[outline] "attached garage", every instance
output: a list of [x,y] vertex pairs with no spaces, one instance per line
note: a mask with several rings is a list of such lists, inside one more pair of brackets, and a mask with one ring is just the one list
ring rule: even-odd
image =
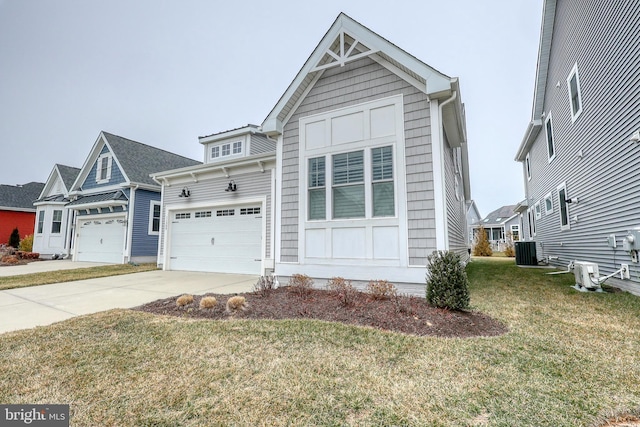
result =
[[77,237],[75,246],[76,250],[75,260],[80,261],[100,262],[109,263],[122,263],[126,230],[126,221],[124,216],[113,216],[109,217],[78,217],[76,233]]
[[186,210],[173,210],[169,213],[168,269],[175,270],[251,274],[261,274],[263,251],[263,207],[259,204],[199,208]]

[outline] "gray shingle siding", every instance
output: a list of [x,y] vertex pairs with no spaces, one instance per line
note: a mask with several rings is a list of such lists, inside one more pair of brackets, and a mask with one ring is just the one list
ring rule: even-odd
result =
[[[97,164],[98,160],[96,160],[91,167],[87,176],[81,186],[81,190],[88,190],[103,187],[109,187],[117,184],[121,184],[126,181],[122,172],[115,161],[112,161],[111,170],[111,176],[108,182],[100,183],[96,183],[97,169]],[[106,145],[101,149],[100,155],[111,153]]]
[[[449,250],[458,253],[465,261],[468,257],[467,235],[464,205],[464,199],[463,182],[462,178],[455,168],[454,157],[458,154],[449,146],[445,136],[444,141],[444,160],[445,178],[447,222],[448,240]],[[456,176],[458,181],[458,195],[456,195]]]
[[370,58],[363,58],[339,67],[327,69],[298,107],[284,127],[282,165],[281,262],[298,262],[298,199],[299,193],[298,166],[299,122],[300,118],[403,93],[405,129],[407,197],[409,230],[408,234],[409,264],[414,265],[425,265],[427,256],[436,248],[434,202],[431,148],[430,109],[427,95],[417,89]]
[[[637,174],[640,169],[640,145],[629,142],[630,136],[640,128],[640,54],[640,3],[636,0],[618,0],[604,3],[596,0],[571,1],[559,0],[557,5],[543,109],[546,115],[552,114],[556,159],[548,161],[545,129],[541,130],[530,150],[532,178],[530,182],[524,177],[529,206],[539,201],[543,204],[545,195],[552,192],[554,212],[547,215],[542,204],[542,217],[536,221],[538,259],[545,256],[558,257],[553,263],[562,267],[574,259],[598,263],[602,273],[612,273],[622,263],[631,263],[631,274],[636,291],[640,291],[640,266],[629,262],[630,258],[620,247],[615,251],[607,246],[606,236],[616,234],[619,246],[626,230],[640,226],[640,181]],[[567,78],[577,62],[582,105],[582,114],[572,124]],[[579,197],[580,203],[569,206],[570,230],[561,230],[557,187],[564,182],[569,197]],[[615,284],[629,288],[629,281]]]

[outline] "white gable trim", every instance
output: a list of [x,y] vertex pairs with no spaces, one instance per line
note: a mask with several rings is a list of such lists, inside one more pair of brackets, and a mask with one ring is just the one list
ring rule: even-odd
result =
[[79,173],[69,191],[74,191],[78,190],[81,184],[85,181],[101,154],[102,148],[106,146],[113,157],[125,180],[125,182],[121,185],[126,185],[130,183],[130,181],[125,171],[122,167],[102,131],[100,133],[82,167]]

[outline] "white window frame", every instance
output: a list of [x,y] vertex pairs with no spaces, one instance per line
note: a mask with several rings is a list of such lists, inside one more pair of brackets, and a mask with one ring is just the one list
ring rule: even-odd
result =
[[[162,216],[162,212],[161,201],[151,200],[150,203],[149,217],[148,226],[148,235],[159,235],[160,231],[162,228],[161,220]],[[158,218],[158,231],[153,231],[154,209],[155,205],[160,207],[160,214]]]
[[[112,157],[111,153],[106,153],[99,156],[96,163],[96,183],[100,184],[109,182],[111,178],[113,157]],[[102,178],[101,174],[102,170],[103,159],[107,159],[106,177]]]
[[529,181],[531,180],[531,170],[530,153],[527,153],[525,160],[525,169],[528,182]]
[[[581,93],[579,76],[577,62],[576,62],[573,67],[567,79],[567,88],[569,96],[569,104],[572,122],[573,124],[581,114],[583,110],[583,103]],[[571,80],[575,77],[576,82],[577,98],[579,105],[578,110],[574,112],[573,99],[574,95],[571,88]]]
[[[52,234],[61,234],[62,230],[63,214],[63,210],[61,209],[56,209],[52,212],[51,233]],[[59,222],[59,226],[58,231],[54,231],[54,224],[55,224]],[[56,220],[56,212],[59,212],[59,220]]]
[[534,207],[528,209],[529,232],[529,240],[533,240],[533,239],[536,235],[536,224]]
[[541,219],[542,215],[541,210],[540,201],[539,201],[535,203],[534,207],[535,215],[535,219],[537,220]]
[[[562,231],[566,230],[570,230],[571,227],[570,222],[570,218],[569,205],[566,201],[567,195],[566,182],[564,182],[557,187],[559,205],[560,227]],[[560,191],[564,191],[565,202],[564,204],[565,206],[566,224],[563,224],[562,203],[562,199],[560,196]]]
[[45,215],[45,211],[43,210],[39,210],[38,213],[38,221],[36,230],[36,234],[43,234],[44,230]]
[[547,148],[548,158],[548,162],[551,163],[555,159],[556,155],[556,150],[554,134],[553,129],[553,124],[552,115],[550,112],[545,119],[545,140]]
[[[520,228],[519,224],[511,224],[510,227],[511,239],[514,241],[520,241],[521,239]],[[514,230],[516,230],[518,234],[518,238],[517,240],[513,238],[514,234]]]
[[232,143],[232,149],[231,151],[233,155],[240,154],[243,152],[243,145],[244,145],[242,141],[236,141]]
[[[544,197],[545,209],[545,214],[548,215],[554,212],[553,203],[552,193],[550,192]],[[551,203],[550,204],[550,209],[548,206],[547,202]]]
[[211,147],[210,155],[211,159],[216,159],[220,157],[221,150],[219,145],[217,145]]
[[236,157],[240,157],[244,152],[246,144],[244,140],[239,140],[231,142],[228,141],[214,145],[210,145],[209,153],[209,157],[211,160],[215,160],[223,158]]

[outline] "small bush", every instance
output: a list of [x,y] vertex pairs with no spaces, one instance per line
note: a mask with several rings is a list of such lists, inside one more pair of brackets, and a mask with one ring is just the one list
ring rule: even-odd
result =
[[274,276],[261,276],[256,283],[253,288],[254,293],[258,293],[263,296],[268,292],[276,288]]
[[19,262],[19,260],[17,256],[15,255],[4,255],[0,260],[2,262],[8,264],[18,264]]
[[208,296],[210,297],[204,297],[200,300],[199,307],[202,309],[210,309],[216,306],[217,304],[217,299],[214,297]]
[[490,246],[490,243],[487,237],[487,233],[483,226],[480,226],[476,231],[476,242],[473,248],[473,256],[492,256],[493,252]]
[[288,285],[291,290],[299,296],[307,296],[310,292],[313,286],[314,281],[309,276],[302,274],[293,274],[289,280]]
[[345,279],[341,277],[332,277],[327,283],[327,289],[335,295],[343,306],[350,306],[354,304],[358,291],[352,286],[351,281]]
[[241,296],[234,296],[229,298],[227,302],[226,307],[227,312],[235,312],[239,310],[246,310],[247,306],[247,305],[245,297]]
[[504,255],[507,257],[515,257],[515,252],[514,245],[513,236],[511,232],[508,232],[506,236]]
[[397,291],[394,285],[386,280],[370,280],[367,286],[367,291],[371,297],[375,300],[386,300],[397,294]]
[[193,303],[194,299],[195,298],[191,295],[187,294],[180,296],[176,301],[177,306],[182,307]]
[[465,309],[469,307],[470,300],[469,291],[469,284],[465,269],[462,264],[460,255],[450,251],[435,251],[428,256],[427,289],[426,296],[428,301],[432,306],[440,308],[446,308],[456,310]]
[[14,248],[18,248],[20,242],[20,238],[18,228],[14,228],[11,234],[8,242],[9,246],[13,247]]
[[24,237],[20,242],[17,248],[21,251],[28,252],[32,252],[33,248],[33,238],[34,238],[33,234]]

